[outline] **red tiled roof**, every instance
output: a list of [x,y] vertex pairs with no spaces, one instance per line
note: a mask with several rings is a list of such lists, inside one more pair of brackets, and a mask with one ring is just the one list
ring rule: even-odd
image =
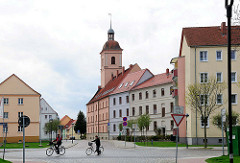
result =
[[[66,126],[66,127],[68,130],[71,129],[72,125],[72,123],[75,124],[76,122],[76,120],[73,120],[73,122],[72,120],[70,124],[68,124],[67,123],[68,127]],[[69,122],[70,122],[70,121],[69,120]]]
[[[197,27],[183,28],[182,33],[181,43],[180,48],[180,57],[181,55],[181,50],[183,38],[184,36],[186,39],[187,45],[191,47],[194,46],[211,46],[222,45],[226,46],[227,44],[227,31],[228,27],[224,26],[223,27],[225,33],[224,35],[221,31],[221,26],[214,26],[212,27]],[[239,45],[240,43],[240,26],[233,26],[231,27],[232,39],[232,44],[235,45]]]
[[107,83],[105,87],[97,91],[97,92],[94,96],[87,104],[87,105],[94,102],[99,100],[103,98],[108,96],[108,95],[112,93],[119,84],[127,75],[133,68],[136,64],[126,70],[125,71],[123,74],[121,73],[117,76],[119,77],[114,77],[113,80],[111,80]]
[[[128,91],[134,87],[138,82],[146,71],[147,71],[151,72],[149,70],[145,69],[132,73],[128,74],[116,88],[112,94],[120,93],[123,92]],[[129,84],[133,83],[132,84],[132,85]]]
[[71,126],[74,121],[72,118],[64,127],[65,128],[69,128],[69,126]]
[[172,81],[172,74],[168,74],[168,75],[165,73],[161,74],[156,75],[148,80],[137,86],[132,90],[136,90],[139,89],[153,86],[162,84],[171,83]]
[[70,117],[66,115],[59,121],[61,121],[66,118],[68,117],[68,118]]

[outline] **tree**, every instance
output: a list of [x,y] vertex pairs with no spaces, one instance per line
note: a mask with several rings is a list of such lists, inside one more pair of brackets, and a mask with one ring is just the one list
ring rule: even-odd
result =
[[86,119],[84,113],[80,110],[78,114],[77,120],[75,125],[74,128],[75,133],[77,133],[79,130],[81,135],[86,133]]
[[141,115],[137,120],[137,122],[140,132],[141,130],[141,136],[142,134],[142,130],[143,132],[143,136],[144,134],[144,127],[146,130],[146,134],[147,136],[147,131],[151,122],[149,114],[143,114],[145,115]]
[[141,136],[144,134],[142,133],[144,128],[144,124],[143,120],[142,115],[137,119],[137,124],[139,129],[141,133]]
[[44,130],[48,133],[52,132],[50,131],[55,131],[57,134],[58,127],[60,124],[60,123],[59,119],[55,119],[51,122],[45,123]]
[[[217,126],[220,130],[222,127],[221,121],[222,121],[221,117],[221,113],[216,114],[218,115],[213,116],[213,120],[212,121],[213,125]],[[233,125],[237,125],[237,124],[239,121],[239,113],[233,111],[232,114],[232,123]],[[227,126],[229,126],[228,112],[226,115],[226,120],[223,124],[223,126],[226,132]]]
[[217,97],[222,94],[222,93],[226,87],[225,84],[226,83],[219,83],[215,78],[211,77],[206,83],[198,83],[189,85],[187,91],[186,97],[186,101],[187,105],[191,106],[192,112],[193,110],[194,113],[196,108],[198,113],[199,112],[201,116],[201,120],[203,121],[204,127],[204,138],[205,140],[204,147],[207,148],[207,141],[206,143],[207,133],[206,127],[208,120],[209,116],[217,109],[223,106],[218,104],[217,103]]

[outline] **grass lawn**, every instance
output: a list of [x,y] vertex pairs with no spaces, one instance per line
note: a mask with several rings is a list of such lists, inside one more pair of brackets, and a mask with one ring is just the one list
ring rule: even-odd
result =
[[4,160],[0,158],[0,163],[12,163],[12,162],[5,160]]
[[[45,141],[41,143],[42,147],[39,147],[40,143],[39,142],[35,143],[25,143],[25,147],[28,148],[44,148],[48,147],[48,142],[49,144],[48,140],[46,143]],[[6,149],[14,149],[12,148],[16,149],[19,148],[23,148],[23,144],[21,143],[6,143]],[[4,147],[5,146],[1,146],[0,149],[3,149]]]
[[[176,147],[176,143],[174,142],[153,142],[153,144],[150,142],[146,143],[148,142],[143,143],[145,142],[136,142],[136,145],[141,146],[156,147]],[[204,147],[204,145],[189,145],[189,147]],[[186,147],[186,144],[184,144],[178,143],[178,147]],[[222,145],[220,145],[208,145],[208,147],[218,147]]]
[[[216,157],[210,158],[206,160],[204,160],[208,163],[229,163],[229,156],[219,156],[221,157]],[[240,161],[240,156],[234,156],[234,158],[233,162],[235,163],[239,163]]]

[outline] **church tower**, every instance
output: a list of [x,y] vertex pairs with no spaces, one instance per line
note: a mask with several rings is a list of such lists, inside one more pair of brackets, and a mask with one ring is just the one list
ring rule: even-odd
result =
[[112,25],[111,20],[110,18],[110,28],[108,31],[108,40],[104,45],[102,50],[100,54],[101,56],[101,88],[105,87],[105,86],[112,78],[112,77],[117,75],[117,73],[121,73],[122,69],[122,54],[123,48],[122,50],[118,42],[114,40],[114,30],[112,29]]

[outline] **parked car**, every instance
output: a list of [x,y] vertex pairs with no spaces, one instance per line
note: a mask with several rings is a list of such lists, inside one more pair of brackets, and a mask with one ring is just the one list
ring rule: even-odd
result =
[[70,136],[69,140],[75,140],[75,136],[71,137]]

